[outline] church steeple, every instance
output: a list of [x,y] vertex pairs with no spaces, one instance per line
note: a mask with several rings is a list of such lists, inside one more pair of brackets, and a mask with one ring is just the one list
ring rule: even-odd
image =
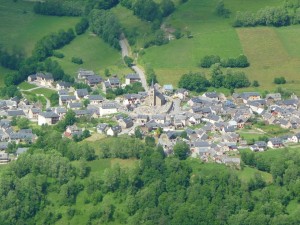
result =
[[152,88],[154,88],[154,82],[152,78],[151,87]]

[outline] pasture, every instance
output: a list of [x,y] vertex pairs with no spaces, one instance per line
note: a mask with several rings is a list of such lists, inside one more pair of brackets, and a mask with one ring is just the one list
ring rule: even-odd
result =
[[279,0],[255,1],[243,0],[224,0],[225,7],[231,10],[231,18],[227,19],[217,16],[214,12],[217,0],[205,0],[203,1],[191,0],[182,5],[170,16],[165,21],[165,23],[175,28],[180,28],[184,35],[189,30],[194,37],[189,39],[185,36],[178,40],[172,40],[169,44],[162,46],[156,46],[145,49],[145,54],[140,58],[139,63],[143,65],[150,64],[154,69],[158,75],[158,79],[161,84],[171,83],[176,86],[182,74],[192,71],[202,71],[208,74],[208,70],[199,68],[198,65],[202,57],[206,55],[218,55],[222,58],[235,57],[241,54],[245,54],[248,58],[251,64],[249,68],[242,69],[248,76],[251,81],[258,80],[260,84],[259,88],[248,87],[237,91],[250,91],[263,90],[274,91],[278,85],[273,84],[274,77],[285,76],[287,81],[282,87],[294,92],[300,94],[299,86],[300,82],[298,74],[300,70],[300,53],[299,44],[300,26],[291,26],[278,28],[268,27],[244,28],[233,28],[231,25],[236,12],[239,11],[250,11],[254,12],[266,6],[278,6],[283,2]]
[[48,16],[38,15],[34,14],[33,9],[33,2],[20,0],[15,2],[11,0],[0,0],[0,37],[1,35],[0,43],[7,48],[11,50],[14,48],[23,50],[26,55],[30,55],[33,49],[36,42],[44,36],[53,32],[56,32],[62,29],[74,28],[75,24],[79,21],[79,18],[73,17],[64,17]]
[[[105,68],[108,68],[112,74],[126,74],[132,71],[124,65],[120,52],[114,49],[107,44],[100,38],[88,32],[84,34],[79,36],[78,36],[68,45],[57,51],[64,53],[65,58],[60,59],[53,57],[51,58],[59,62],[65,72],[73,76],[77,76],[77,72],[79,68],[89,69],[103,76]],[[83,59],[83,64],[79,65],[71,62],[71,57],[79,57]]]

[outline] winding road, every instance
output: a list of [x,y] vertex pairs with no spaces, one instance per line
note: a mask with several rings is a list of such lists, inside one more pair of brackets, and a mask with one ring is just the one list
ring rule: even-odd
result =
[[[119,41],[121,49],[123,59],[126,56],[130,56],[131,52],[131,50],[127,40],[124,35],[123,33],[121,36],[121,37],[120,41]],[[135,65],[131,67],[139,76],[141,80],[142,85],[146,92],[148,91],[148,85],[147,87],[146,77],[144,71],[136,65]]]

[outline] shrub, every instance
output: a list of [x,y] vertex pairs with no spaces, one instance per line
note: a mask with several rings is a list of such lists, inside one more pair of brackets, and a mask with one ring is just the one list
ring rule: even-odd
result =
[[76,64],[83,64],[83,60],[81,58],[77,57],[72,57],[71,61]]
[[283,77],[278,77],[274,78],[274,83],[277,84],[285,84],[286,82],[285,78]]
[[54,57],[59,58],[64,58],[64,54],[60,52],[54,51],[53,54]]

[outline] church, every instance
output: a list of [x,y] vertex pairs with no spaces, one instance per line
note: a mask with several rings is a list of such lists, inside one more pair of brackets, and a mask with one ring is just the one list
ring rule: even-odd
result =
[[149,106],[162,106],[166,104],[166,100],[163,94],[156,89],[152,81],[152,84],[150,88],[149,87],[148,98],[148,102]]

